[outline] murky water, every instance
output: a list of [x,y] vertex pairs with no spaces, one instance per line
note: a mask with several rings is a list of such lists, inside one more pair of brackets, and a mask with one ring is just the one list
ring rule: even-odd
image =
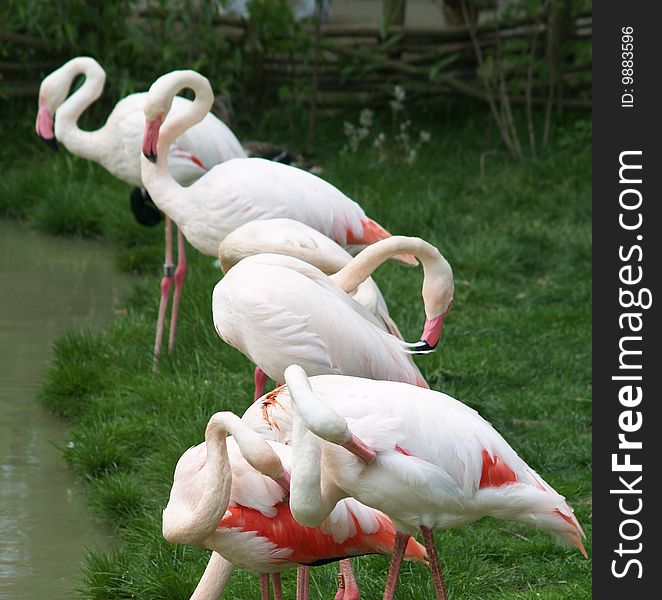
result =
[[56,600],[72,598],[78,585],[85,547],[110,545],[110,532],[89,515],[80,485],[56,448],[66,441],[67,423],[43,411],[34,399],[44,377],[54,339],[71,325],[85,324],[97,329],[110,318],[120,296],[128,288],[129,279],[115,271],[110,248],[96,243],[45,236],[13,222],[0,220],[0,600]]

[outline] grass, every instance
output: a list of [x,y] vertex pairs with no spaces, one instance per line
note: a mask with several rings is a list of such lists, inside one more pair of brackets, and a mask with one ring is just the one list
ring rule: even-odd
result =
[[[456,109],[420,118],[433,137],[414,166],[393,165],[378,169],[369,150],[350,155],[339,152],[343,144],[341,120],[321,122],[316,161],[324,166],[324,176],[362,204],[367,213],[393,232],[422,236],[439,247],[454,268],[457,294],[437,353],[416,360],[433,388],[445,391],[477,409],[546,480],[569,499],[588,536],[587,551],[591,552],[591,271],[590,152],[588,142],[553,149],[541,160],[517,164],[500,155],[489,158],[484,178],[479,173],[480,154],[498,144],[485,114]],[[142,274],[118,315],[101,335],[75,329],[59,339],[41,399],[49,410],[69,417],[73,426],[65,457],[84,481],[92,509],[111,523],[122,543],[112,552],[91,551],[84,569],[81,595],[99,600],[144,597],[154,599],[187,599],[206,565],[207,551],[167,544],[160,534],[160,512],[166,503],[175,463],[185,449],[201,441],[208,417],[217,410],[243,411],[252,401],[252,369],[247,359],[220,341],[211,325],[210,293],[219,276],[209,259],[190,250],[176,354],[163,356],[157,377],[150,372],[162,247],[162,228],[144,229],[133,223],[128,208],[128,188],[97,167],[61,152],[54,157],[32,140],[22,142],[31,160],[13,163],[0,184],[0,213],[26,220],[50,232],[107,237],[115,243],[121,268]],[[591,564],[576,552],[556,545],[548,535],[520,524],[486,519],[471,526],[436,534],[451,599],[470,598],[474,600],[585,599],[591,598]],[[375,275],[407,340],[415,338],[422,323],[421,270],[405,270],[388,263]],[[388,559],[370,556],[355,563],[364,599],[380,598]],[[434,596],[429,575],[421,565],[406,565],[396,595],[401,600]],[[236,569],[225,597],[239,600],[258,597],[258,578]],[[333,597],[336,567],[329,566],[314,570],[311,598]],[[297,134],[272,124],[246,136],[298,144]],[[294,576],[284,577],[285,596],[294,597]]]

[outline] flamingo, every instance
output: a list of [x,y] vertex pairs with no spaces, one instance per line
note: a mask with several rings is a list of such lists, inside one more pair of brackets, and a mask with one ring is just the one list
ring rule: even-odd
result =
[[[230,232],[246,222],[262,219],[285,217],[304,222],[342,245],[363,246],[391,236],[384,228],[366,216],[361,208],[336,188],[322,179],[304,170],[259,158],[236,159],[217,165],[192,185],[184,189],[172,176],[165,159],[171,144],[177,137],[200,121],[213,105],[213,93],[209,80],[191,69],[166,74],[155,81],[150,88],[144,109],[146,119],[143,143],[142,176],[146,188],[157,206],[177,223],[190,243],[203,254],[216,257],[219,244]],[[184,88],[193,90],[196,98],[184,113],[174,115],[170,113],[173,97]],[[411,257],[398,257],[402,262],[416,266],[416,261]]]
[[585,537],[580,525],[564,498],[549,486],[476,411],[445,394],[401,383],[331,375],[308,378],[301,366],[293,365],[284,372],[288,390],[278,398],[282,406],[289,397],[294,416],[290,508],[295,520],[306,526],[320,525],[341,498],[351,497],[388,515],[398,531],[383,600],[392,600],[401,564],[401,553],[409,536],[421,531],[429,558],[437,599],[446,599],[445,586],[432,536],[432,529],[445,529],[473,522],[485,516],[528,523],[551,533],[558,541],[575,545],[586,556],[581,538]]
[[[418,238],[395,236],[369,246],[333,275],[328,276],[316,267],[290,256],[271,254],[260,254],[245,258],[231,268],[213,290],[212,301],[214,326],[222,339],[243,353],[267,375],[279,384],[284,383],[284,371],[290,364],[299,363],[312,374],[342,374],[406,382],[427,387],[425,380],[411,358],[411,353],[427,353],[435,348],[440,338],[442,326],[453,300],[453,277],[450,265],[434,246]],[[404,253],[412,254],[421,260],[424,270],[423,295],[426,319],[421,341],[407,346],[399,337],[386,332],[376,317],[349,296],[379,265],[392,256]]]
[[[58,140],[73,154],[97,162],[117,178],[135,187],[131,195],[132,208],[138,220],[146,224],[156,224],[160,218],[158,211],[150,210],[150,199],[144,195],[140,159],[141,138],[144,127],[144,106],[147,93],[130,94],[118,102],[102,127],[94,131],[83,131],[76,125],[83,112],[101,96],[107,74],[94,58],[81,56],[70,60],[46,77],[41,83],[39,95],[39,108],[36,123],[37,134],[56,150]],[[183,185],[189,185],[214,165],[234,157],[246,157],[245,152],[234,135],[224,123],[211,114],[206,114],[197,125],[184,132],[174,140],[167,154],[168,166],[174,178]],[[178,262],[176,271],[173,262],[171,221],[166,214],[164,276],[161,282],[161,299],[154,351],[155,362],[159,358],[169,293],[174,279],[175,283],[168,348],[174,350],[177,314],[186,272],[185,242],[182,234],[178,231]],[[177,96],[172,103],[172,118],[180,117],[192,102]],[[84,84],[69,96],[69,92],[75,78],[81,74],[85,76]]]
[[[364,506],[352,499],[343,500],[332,510],[328,519],[315,528],[302,527],[293,519],[288,503],[291,448],[282,444],[266,441],[231,412],[218,412],[211,417],[206,428],[205,442],[187,450],[178,461],[168,503],[163,513],[162,529],[164,537],[172,543],[190,544],[212,549],[210,561],[192,597],[199,600],[219,597],[229,578],[233,564],[261,574],[262,599],[269,599],[269,574],[273,574],[274,598],[282,600],[280,572],[301,565],[323,564],[340,558],[368,554],[391,554],[396,533],[390,520],[382,513]],[[406,550],[405,558],[425,562],[425,552],[421,545],[412,540]],[[341,585],[335,600],[349,600],[358,596],[347,594],[348,588]],[[297,597],[308,598],[303,585]]]
[[[339,245],[316,230],[303,223],[289,219],[269,219],[248,222],[227,235],[218,248],[222,272],[225,273],[242,259],[260,253],[268,253],[281,254],[298,258],[318,268],[327,274],[333,274],[350,262],[352,256]],[[351,292],[352,298],[372,313],[379,321],[384,330],[401,339],[403,339],[396,325],[390,316],[387,305],[379,288],[372,278],[368,277]],[[255,383],[254,401],[263,396],[267,376],[256,366],[254,377]]]

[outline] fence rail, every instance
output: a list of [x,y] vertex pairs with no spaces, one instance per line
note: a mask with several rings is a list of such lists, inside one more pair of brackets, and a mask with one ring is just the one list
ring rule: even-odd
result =
[[[455,93],[486,102],[487,97],[479,78],[475,50],[468,27],[414,29],[398,26],[389,28],[386,38],[378,27],[327,24],[319,27],[319,49],[317,53],[267,53],[261,57],[259,78],[263,87],[291,87],[294,94],[313,94],[319,107],[329,108],[358,104],[376,104],[386,101],[386,88],[397,82],[421,94]],[[30,49],[33,57],[28,62],[8,61],[0,63],[0,98],[35,96],[41,77],[75,53],[75,49],[55,48],[52,41],[24,34],[0,31],[0,42]],[[519,21],[507,25],[492,23],[481,24],[475,28],[477,46],[485,53],[510,40],[530,40],[534,35],[543,40],[547,32],[547,23]],[[564,92],[557,100],[557,105],[578,108],[590,108],[590,63],[583,64],[571,56],[564,57],[559,70]],[[242,44],[254,33],[245,19],[218,15],[211,20],[220,33],[237,44]],[[588,40],[592,34],[592,15],[583,15],[573,21],[570,38]],[[162,9],[150,7],[137,11],[136,19],[166,19],[168,13]],[[304,34],[314,37],[316,33],[314,26],[302,26]],[[513,103],[526,102],[524,95],[514,95]],[[536,97],[534,88],[533,104],[544,104],[545,99]],[[297,85],[308,89],[296,91]]]

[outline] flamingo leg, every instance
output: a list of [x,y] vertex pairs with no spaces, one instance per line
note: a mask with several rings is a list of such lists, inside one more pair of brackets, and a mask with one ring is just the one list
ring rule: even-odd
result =
[[398,579],[399,574],[407,545],[410,537],[408,534],[398,531],[395,538],[393,551],[389,567],[386,584],[383,597],[383,600],[393,600]]
[[360,594],[357,583],[352,570],[351,563],[349,559],[340,560],[340,568],[338,576],[338,581],[339,587],[334,600],[360,600]]
[[282,588],[281,577],[280,573],[272,573],[272,582],[274,594],[274,600],[283,600],[283,595]]
[[254,394],[254,401],[261,397],[264,393],[266,382],[268,378],[266,374],[257,366],[255,367],[254,376],[255,391]]
[[269,573],[261,573],[260,576],[260,596],[261,600],[270,600],[269,579]]
[[436,600],[447,600],[447,593],[438,555],[434,542],[432,530],[421,525],[420,529],[422,533],[425,547],[427,552],[435,590]]
[[308,600],[309,596],[309,571],[308,567],[301,566],[297,568],[297,587],[296,600]]
[[174,269],[172,247],[172,221],[166,216],[165,223],[165,251],[164,274],[160,284],[161,294],[158,315],[153,357],[153,372],[156,372],[157,365],[160,357],[165,322],[165,318],[173,276]]
[[187,265],[185,249],[186,245],[185,239],[179,227],[177,232],[178,254],[178,258],[177,267],[174,273],[175,290],[174,290],[171,314],[171,318],[169,335],[168,350],[170,353],[174,350],[176,334],[176,327],[183,285],[187,272]]

